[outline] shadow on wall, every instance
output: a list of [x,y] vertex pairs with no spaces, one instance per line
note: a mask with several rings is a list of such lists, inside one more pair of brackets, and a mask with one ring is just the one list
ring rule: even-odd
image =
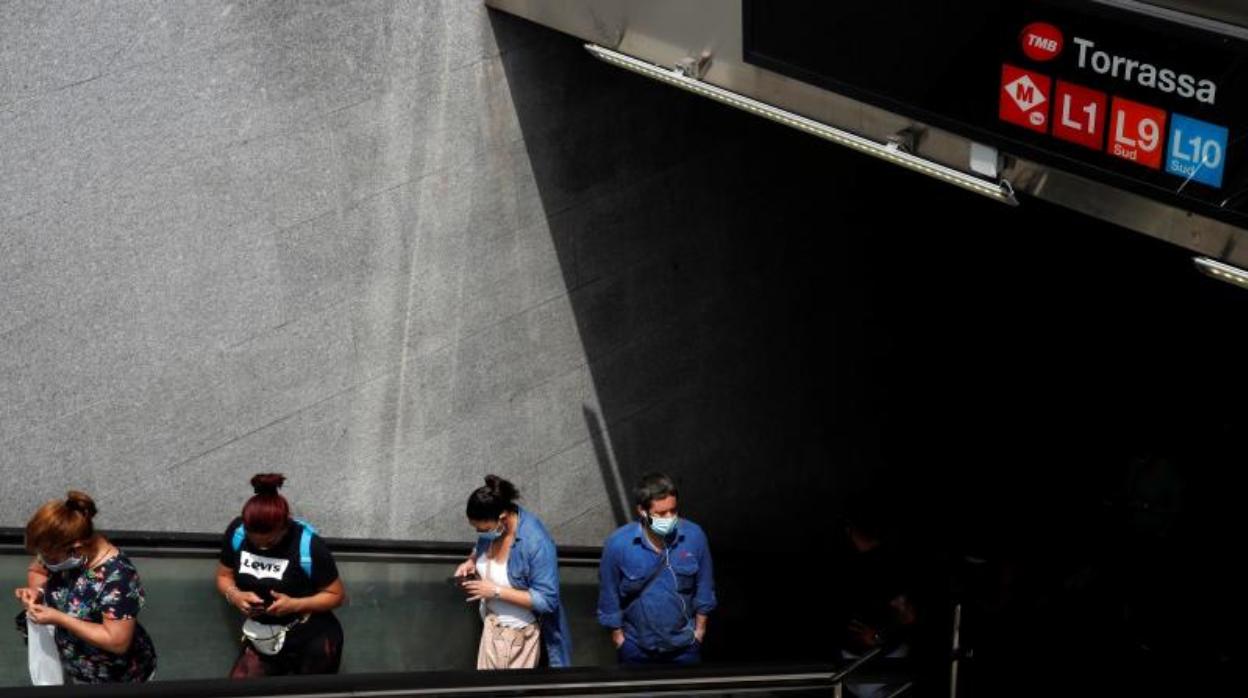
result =
[[[890,389],[878,366],[891,350],[868,302],[879,280],[862,270],[865,226],[875,210],[862,204],[864,163],[844,152],[594,61],[575,41],[502,13],[491,14],[506,74],[600,407],[583,409],[616,522],[632,519],[631,485],[642,473],[658,469],[675,475],[683,491],[682,513],[707,526],[716,555],[721,605],[709,650],[717,660],[826,660],[829,646],[811,638],[821,631],[795,628],[793,610],[775,602],[777,563],[791,569],[805,539],[834,525],[847,493],[867,487],[869,477],[889,477],[882,469],[880,409]],[[760,647],[749,639],[769,633],[785,639]],[[524,51],[507,51],[510,41],[524,44]]]
[[[1192,374],[1243,336],[1248,295],[1195,275],[1183,251],[1034,200],[1012,210],[596,62],[574,40],[501,13],[491,13],[509,85],[602,410],[585,409],[605,487],[626,503],[626,489],[643,471],[668,470],[683,487],[682,512],[706,526],[721,565],[720,640],[707,653],[720,659],[828,659],[829,647],[805,611],[823,574],[812,563],[830,550],[846,502],[870,490],[914,556],[929,594],[929,624],[941,629],[959,557],[973,550],[1023,575],[1012,627],[1035,629],[1028,638],[1002,636],[1019,658],[1070,639],[1055,620],[1090,607],[1096,622],[1114,626],[1117,601],[1103,589],[1076,599],[1068,580],[1090,560],[1115,579],[1114,508],[1107,505],[1131,456],[1154,447],[1178,453],[1187,477],[1186,509],[1208,513],[1165,547],[1183,549],[1188,581],[1170,590],[1178,599],[1165,617],[1226,579],[1218,549],[1230,542],[1229,493],[1244,486],[1240,470],[1227,467],[1246,410],[1231,397],[1244,382],[1239,372],[1218,371],[1226,391],[1213,396]],[[1183,633],[1200,624],[1174,622],[1169,630]],[[524,40],[532,49],[508,52],[507,45]],[[632,506],[623,502],[613,510],[619,521]],[[1120,647],[1139,641],[1124,630]]]
[[[736,540],[749,547],[746,523],[722,504],[787,495],[793,486],[832,492],[845,488],[824,465],[830,452],[820,442],[828,433],[863,431],[848,422],[861,420],[824,389],[837,382],[846,394],[866,381],[868,355],[862,347],[821,345],[820,338],[840,333],[862,335],[853,328],[868,320],[851,313],[825,314],[822,289],[839,284],[836,259],[829,259],[822,274],[804,274],[791,264],[817,252],[824,243],[794,225],[802,212],[777,210],[767,202],[778,185],[762,166],[779,151],[760,158],[752,143],[762,133],[793,154],[811,143],[766,128],[743,116],[593,61],[576,41],[554,35],[538,43],[525,34],[550,31],[495,11],[491,16],[529,156],[602,411],[586,406],[584,412],[617,521],[632,517],[631,484],[649,470],[671,471],[688,490],[685,513],[694,518],[716,517],[723,547]],[[758,465],[776,466],[800,479],[758,478]],[[852,166],[830,173],[828,186],[851,186]],[[527,51],[507,51],[508,41],[524,41]],[[835,377],[831,371],[852,362],[857,369]],[[829,362],[830,351],[849,353]]]

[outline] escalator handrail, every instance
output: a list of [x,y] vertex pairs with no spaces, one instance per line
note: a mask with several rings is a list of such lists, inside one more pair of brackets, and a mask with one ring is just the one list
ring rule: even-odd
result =
[[[471,548],[473,542],[424,541],[406,540],[343,538],[325,538],[326,542],[336,557],[347,561],[360,560],[393,561],[447,561],[464,559]],[[222,541],[222,534],[188,532],[133,531],[105,531],[109,540],[129,554],[139,556],[217,557]],[[601,556],[601,548],[593,546],[558,546],[558,563],[573,566],[588,566],[597,564]],[[12,527],[0,527],[0,554],[24,554],[24,530]]]
[[830,689],[846,677],[848,667],[828,665],[703,666],[688,667],[602,668],[541,669],[500,672],[469,672],[461,671],[280,677],[243,681],[223,679],[156,682],[140,685],[107,685],[9,689],[3,695],[15,698],[77,698],[81,696],[186,696],[190,698],[227,698],[297,696],[304,698],[400,698],[406,696],[457,695],[519,696],[604,694],[623,695],[656,695],[713,691],[718,693]]

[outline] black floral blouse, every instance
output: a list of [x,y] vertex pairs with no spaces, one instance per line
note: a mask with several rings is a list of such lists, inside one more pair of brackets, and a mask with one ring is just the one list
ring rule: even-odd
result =
[[[48,605],[76,618],[95,623],[102,623],[105,619],[116,620],[136,619],[145,602],[144,591],[136,568],[125,554],[120,554],[92,569],[80,569],[51,573],[46,584],[44,597]],[[143,682],[155,671],[156,653],[150,637],[141,625],[137,624],[129,651],[123,654],[115,654],[96,647],[61,628],[56,629],[56,641],[67,679],[81,683]]]

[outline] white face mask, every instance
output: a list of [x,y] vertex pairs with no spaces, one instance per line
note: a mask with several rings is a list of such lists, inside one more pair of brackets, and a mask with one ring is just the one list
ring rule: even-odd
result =
[[39,557],[39,562],[47,569],[52,572],[61,572],[79,568],[85,564],[84,558],[80,555],[71,554],[61,561],[56,563],[49,563],[43,559],[41,555]]

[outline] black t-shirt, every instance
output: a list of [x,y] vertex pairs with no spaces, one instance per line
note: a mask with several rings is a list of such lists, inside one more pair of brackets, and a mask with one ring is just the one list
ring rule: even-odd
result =
[[[243,524],[240,516],[230,524],[225,533],[219,560],[233,571],[234,582],[240,591],[254,592],[268,603],[272,601],[272,592],[277,591],[291,597],[310,597],[339,578],[339,574],[332,554],[322,538],[314,534],[311,541],[312,574],[310,578],[302,568],[300,552],[303,524],[292,522],[286,534],[277,544],[266,550],[257,549],[244,535],[239,551],[235,551],[233,544],[236,529]],[[263,623],[289,623],[295,621],[296,615],[280,617],[263,614],[256,618]]]

